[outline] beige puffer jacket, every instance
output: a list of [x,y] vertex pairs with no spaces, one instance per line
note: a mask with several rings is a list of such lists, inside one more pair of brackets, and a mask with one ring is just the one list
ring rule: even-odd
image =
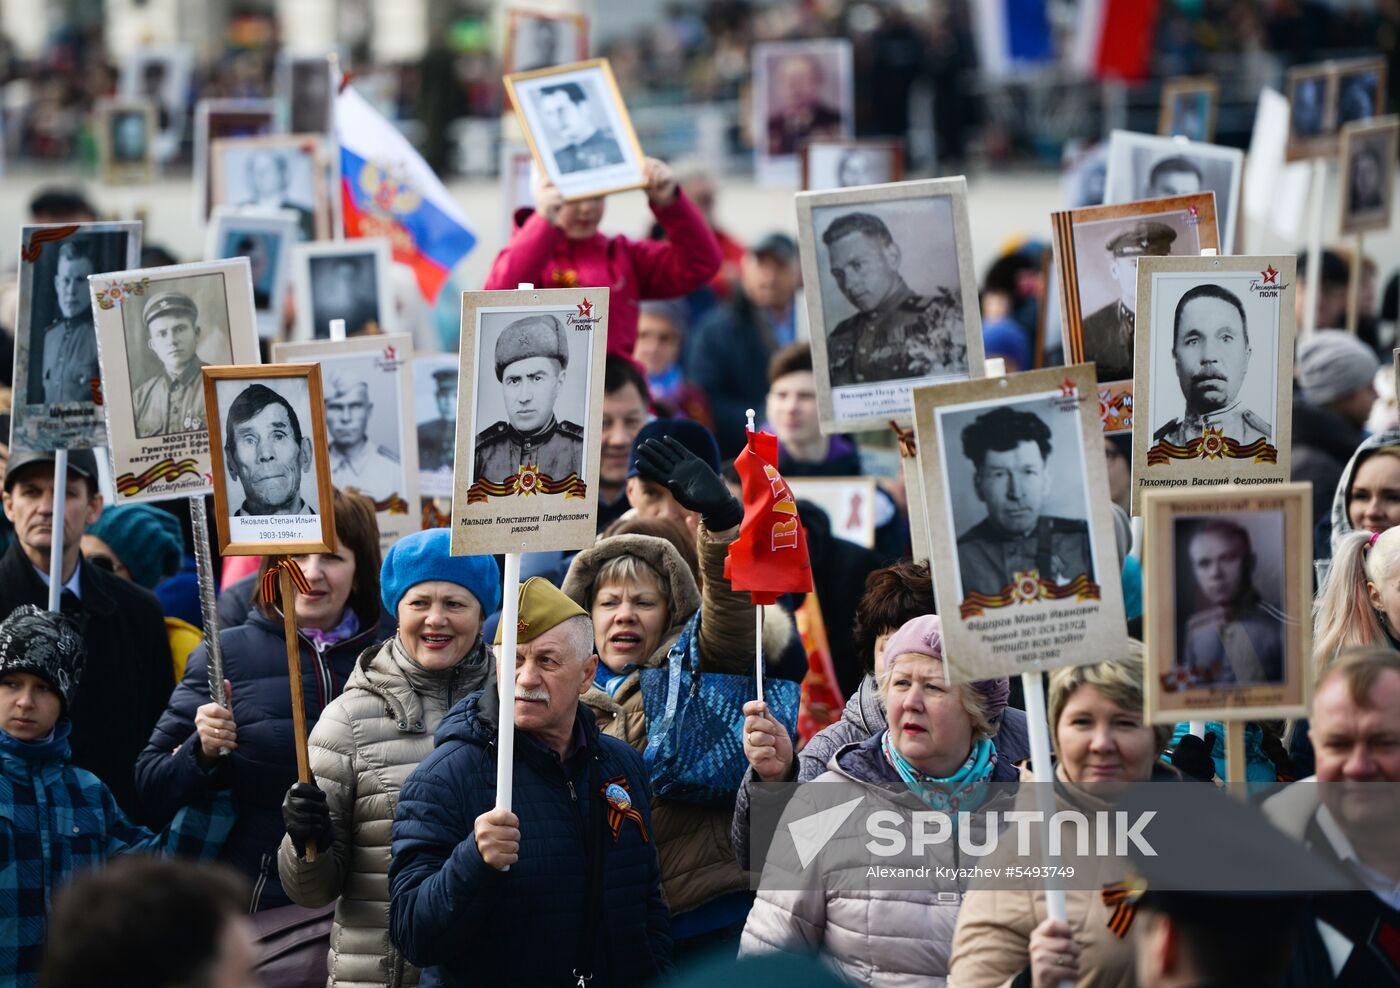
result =
[[338,900],[328,961],[328,985],[337,988],[410,988],[418,983],[418,971],[405,961],[390,941],[388,872],[391,854],[391,832],[396,802],[404,781],[433,748],[435,731],[446,712],[461,698],[494,682],[490,648],[480,642],[462,663],[444,672],[425,671],[408,656],[396,637],[362,653],[342,695],[326,707],[309,738],[310,765],[318,786],[325,791],[334,829],[333,847],[319,850],[314,864],[298,856],[289,837],[284,836],[278,855],[279,874],[287,894],[298,904],[314,908]]
[[[581,552],[574,560],[561,589],[584,608],[589,609],[598,572],[607,561],[622,554],[636,556],[667,576],[671,589],[669,623],[661,643],[644,664],[650,668],[664,666],[670,649],[697,608],[704,608],[699,630],[699,650],[706,671],[742,674],[752,671],[754,660],[754,610],[747,593],[735,592],[723,575],[724,558],[731,540],[713,537],[702,525],[698,534],[698,552],[704,584],[702,595],[681,555],[664,539],[638,535],[612,536]],[[701,806],[657,798],[652,803],[653,823],[664,891],[672,915],[680,915],[721,896],[748,888],[747,878],[737,863],[728,833],[734,806]],[[647,732],[639,674],[633,673],[612,695],[594,686],[581,698],[595,714],[600,729],[631,744],[638,752],[646,750]],[[774,663],[792,636],[793,622],[779,606],[768,606],[764,612],[764,655]]]

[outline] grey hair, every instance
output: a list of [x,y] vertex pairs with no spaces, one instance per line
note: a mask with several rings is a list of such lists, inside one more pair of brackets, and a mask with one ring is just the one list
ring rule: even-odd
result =
[[557,627],[564,645],[584,663],[594,654],[594,632],[591,618],[585,615],[576,615],[567,619]]

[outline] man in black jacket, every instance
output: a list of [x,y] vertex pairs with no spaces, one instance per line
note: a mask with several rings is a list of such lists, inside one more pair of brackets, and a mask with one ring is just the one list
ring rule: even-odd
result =
[[[63,587],[60,610],[82,622],[88,661],[72,705],[72,763],[93,772],[105,783],[129,818],[140,820],[134,785],[134,764],[174,689],[172,660],[161,607],[155,596],[140,586],[82,560],[79,546],[83,532],[100,517],[104,501],[97,490],[97,461],[91,449],[69,450],[62,553]],[[0,561],[0,620],[24,603],[47,607],[54,498],[54,453],[26,451],[14,454],[4,479],[3,509],[15,529],[15,540]]]

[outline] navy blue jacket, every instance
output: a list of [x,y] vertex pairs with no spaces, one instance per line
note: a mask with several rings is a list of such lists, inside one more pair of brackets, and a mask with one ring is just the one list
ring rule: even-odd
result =
[[[281,810],[282,799],[297,777],[284,628],[254,607],[245,624],[220,631],[226,678],[231,681],[238,748],[206,773],[195,760],[199,742],[194,726],[195,711],[209,701],[206,646],[201,644],[190,655],[183,678],[136,762],[136,784],[143,812],[160,827],[179,809],[204,796],[218,773],[229,773],[238,818],[219,858],[246,875],[254,886],[250,912],[289,904],[278,875],[276,853],[285,832]],[[378,627],[373,625],[320,654],[305,636],[300,639],[302,687],[309,734],[324,707],[341,693],[360,653],[377,643]]]
[[[502,873],[481,859],[473,836],[476,817],[495,806],[497,697],[493,690],[469,695],[449,712],[437,729],[435,749],[405,782],[397,807],[392,836],[390,933],[395,944],[411,962],[425,969],[421,985],[570,986],[585,918],[589,855],[602,848],[602,915],[597,917],[591,988],[640,985],[670,970],[669,914],[661,893],[659,864],[651,835],[650,788],[641,756],[625,742],[600,734],[590,711],[579,703],[575,754],[566,762],[532,736],[516,733],[512,810],[520,818],[521,844],[518,862]],[[642,822],[622,817],[614,837],[602,789],[615,781],[626,788]],[[599,843],[591,839],[598,825],[607,828]]]

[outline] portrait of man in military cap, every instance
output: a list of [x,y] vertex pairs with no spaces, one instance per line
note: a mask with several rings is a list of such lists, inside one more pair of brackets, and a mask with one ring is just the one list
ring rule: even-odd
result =
[[429,381],[423,391],[431,395],[434,415],[427,418],[420,417],[417,425],[420,471],[429,472],[451,470],[454,460],[456,416],[459,379],[459,371],[455,365],[430,370]]
[[1134,222],[1105,243],[1108,272],[1118,291],[1117,298],[1085,317],[1082,324],[1084,359],[1095,362],[1100,381],[1115,381],[1132,379],[1133,367],[1137,258],[1145,255],[1164,256],[1170,255],[1178,232],[1162,221],[1145,219]]
[[[972,497],[959,500],[954,490],[954,517],[961,529],[956,544],[963,599],[974,593],[995,596],[1017,582],[1018,574],[1037,573],[1039,579],[1062,587],[1082,576],[1094,580],[1094,567],[1084,490],[1082,450],[1080,463],[1057,451],[1054,432],[1043,415],[1049,413],[1044,399],[972,412],[949,421],[948,442],[960,442],[961,460],[954,446],[945,448],[946,470],[964,473],[970,464]],[[1053,495],[1059,504],[1075,506],[1078,517],[1049,514],[1046,509]],[[962,519],[984,516],[964,529]]]
[[268,379],[254,383],[236,380],[219,381],[220,399],[231,389],[241,389],[227,406],[223,435],[224,468],[242,491],[242,503],[232,512],[233,516],[306,516],[318,514],[313,476],[313,442],[290,398],[280,392],[301,384],[298,403],[306,405],[304,379]]
[[374,355],[331,360],[323,359],[323,387],[330,469],[333,483],[340,488],[355,488],[376,501],[382,501],[403,490],[400,459],[396,451],[370,438],[370,426],[377,406],[394,414],[398,413],[392,394],[377,403],[371,392],[371,380],[379,391],[382,387],[381,375],[373,375]]
[[[583,472],[584,430],[577,422],[584,417],[582,406],[564,413],[558,406],[570,363],[569,332],[560,316],[548,313],[502,313],[493,315],[507,321],[492,343],[488,334],[481,339],[481,355],[494,354],[494,374],[501,387],[494,400],[504,404],[505,418],[479,431],[475,438],[474,481],[500,485],[529,466],[555,482]],[[480,413],[490,379],[478,381],[478,423],[487,420]],[[490,332],[485,316],[482,327]]]
[[958,284],[939,286],[927,294],[913,291],[903,275],[904,253],[885,220],[872,209],[838,210],[821,233],[829,275],[845,300],[858,311],[838,321],[825,340],[832,388],[900,379],[967,374],[968,363],[964,317]]
[[621,164],[624,160],[623,149],[610,128],[602,122],[603,112],[588,80],[573,79],[540,87],[535,96],[537,111],[545,129],[545,136],[559,171],[564,174]]
[[1243,170],[1243,153],[1240,149],[1182,139],[1114,130],[1110,136],[1105,195],[1106,204],[1120,204],[1207,192],[1213,193],[1222,253],[1229,253],[1236,240],[1235,228]]
[[[1206,429],[1219,430],[1221,436],[1247,445],[1259,439],[1272,443],[1273,429],[1268,417],[1247,407],[1239,397],[1250,366],[1252,352],[1246,308],[1240,296],[1224,285],[1204,282],[1188,289],[1174,306],[1171,331],[1171,355],[1180,392],[1185,400],[1185,412],[1154,429],[1153,442],[1187,446],[1202,438]],[[1154,402],[1154,408],[1164,407],[1162,403]]]
[[158,368],[137,385],[132,395],[136,437],[146,438],[200,430],[207,427],[201,371],[206,364],[197,354],[202,332],[198,307],[190,296],[178,291],[161,291],[149,297],[141,311],[147,347],[158,361]]

